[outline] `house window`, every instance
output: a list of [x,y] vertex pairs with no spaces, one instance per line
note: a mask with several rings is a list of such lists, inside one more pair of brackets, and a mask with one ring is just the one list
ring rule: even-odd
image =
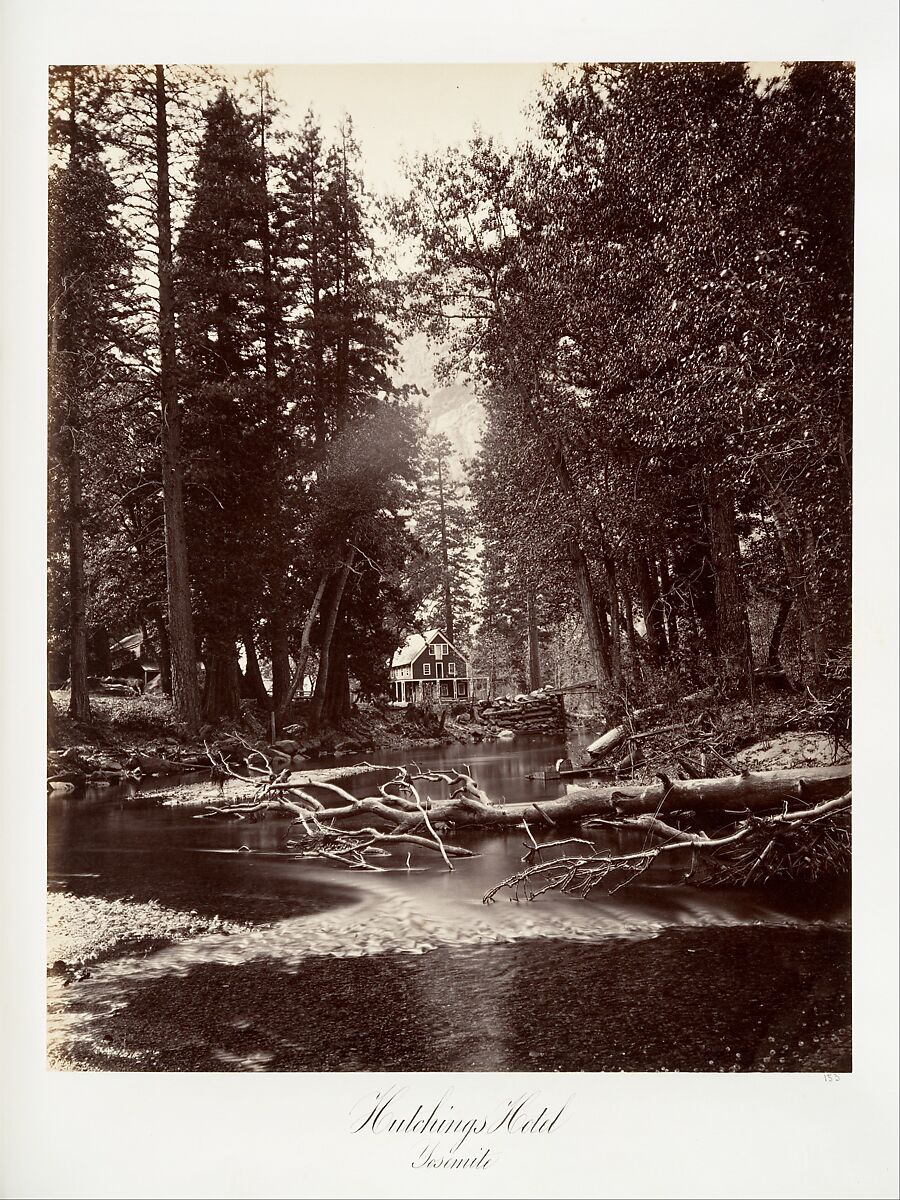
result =
[[433,646],[434,655],[436,659],[442,659],[446,648],[444,644],[440,643],[435,643]]
[[423,673],[426,677],[431,675],[431,664],[426,661],[423,665]]
[[447,665],[448,675],[455,676],[457,672],[457,664],[453,661],[449,661]]

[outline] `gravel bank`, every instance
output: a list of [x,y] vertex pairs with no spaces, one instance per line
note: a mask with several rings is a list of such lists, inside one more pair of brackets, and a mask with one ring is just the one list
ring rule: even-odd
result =
[[122,899],[110,900],[97,897],[81,897],[61,892],[49,893],[47,900],[48,930],[48,966],[59,974],[141,947],[149,948],[208,932],[231,933],[243,928],[239,924],[164,907],[155,901],[140,903]]

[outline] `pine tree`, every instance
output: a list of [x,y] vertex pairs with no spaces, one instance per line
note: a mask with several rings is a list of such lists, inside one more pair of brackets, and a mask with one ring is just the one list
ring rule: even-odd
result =
[[292,354],[286,366],[285,388],[289,390],[297,415],[297,427],[307,442],[321,449],[326,440],[325,342],[323,254],[325,233],[322,207],[325,184],[323,146],[321,132],[314,114],[307,112],[297,143],[286,155],[283,170],[283,186],[276,215],[276,252],[285,273],[286,317],[292,332]]
[[[148,421],[144,411],[131,427],[127,462],[139,457],[143,467],[127,485],[121,468],[122,495],[142,497],[134,515],[142,544],[153,559],[152,576],[155,588],[157,552],[162,552],[165,564],[163,612],[158,623],[159,654],[168,661],[172,701],[178,717],[194,731],[199,723],[198,677],[185,511],[185,457],[173,280],[173,242],[184,197],[182,190],[200,125],[199,97],[209,95],[210,72],[158,64],[121,66],[104,70],[112,97],[103,117],[103,142],[111,148],[110,167],[122,195],[122,216],[141,269],[141,283],[136,292],[133,312],[147,338],[134,377],[146,409],[152,392],[156,421]],[[138,608],[147,600],[155,611],[158,598],[148,596],[149,574],[135,561],[132,583]],[[157,469],[143,469],[148,449],[157,458]],[[162,522],[155,508],[161,490]]]
[[472,610],[472,580],[475,567],[472,547],[473,525],[465,483],[453,474],[453,447],[446,435],[437,434],[423,443],[418,503],[415,512],[415,532],[424,552],[411,578],[411,587],[419,598],[425,624],[430,627],[442,627],[451,643],[464,647],[468,645]]
[[49,192],[49,357],[51,469],[58,467],[66,482],[55,493],[65,499],[68,551],[70,713],[78,720],[90,719],[88,687],[88,587],[85,566],[85,472],[90,473],[92,425],[99,400],[121,382],[123,356],[130,348],[128,309],[133,290],[131,274],[133,262],[117,221],[118,196],[100,154],[100,145],[89,120],[105,100],[104,92],[87,68],[67,67],[51,72],[51,102],[56,101],[50,141],[60,160],[51,170]]
[[264,279],[262,273],[260,226],[263,213],[260,159],[251,121],[243,115],[232,96],[224,88],[205,112],[206,127],[193,172],[193,200],[178,242],[176,290],[183,380],[187,400],[186,433],[190,449],[187,483],[190,495],[189,534],[193,581],[203,605],[200,622],[206,678],[204,709],[207,720],[234,714],[240,709],[240,681],[236,647],[249,606],[256,607],[263,583],[274,444],[274,418],[266,388]]

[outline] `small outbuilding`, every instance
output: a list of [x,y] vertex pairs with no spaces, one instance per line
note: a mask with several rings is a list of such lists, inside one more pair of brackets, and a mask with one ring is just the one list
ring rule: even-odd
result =
[[144,640],[141,632],[137,631],[124,637],[110,647],[111,677],[134,679],[139,684],[142,691],[148,693],[161,691],[160,667],[155,654]]

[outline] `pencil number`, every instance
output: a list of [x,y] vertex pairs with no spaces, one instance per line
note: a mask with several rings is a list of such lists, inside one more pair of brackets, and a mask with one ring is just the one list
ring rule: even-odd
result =
[[824,1073],[824,1079],[826,1083],[836,1083],[840,1081],[840,1075],[836,1073]]

